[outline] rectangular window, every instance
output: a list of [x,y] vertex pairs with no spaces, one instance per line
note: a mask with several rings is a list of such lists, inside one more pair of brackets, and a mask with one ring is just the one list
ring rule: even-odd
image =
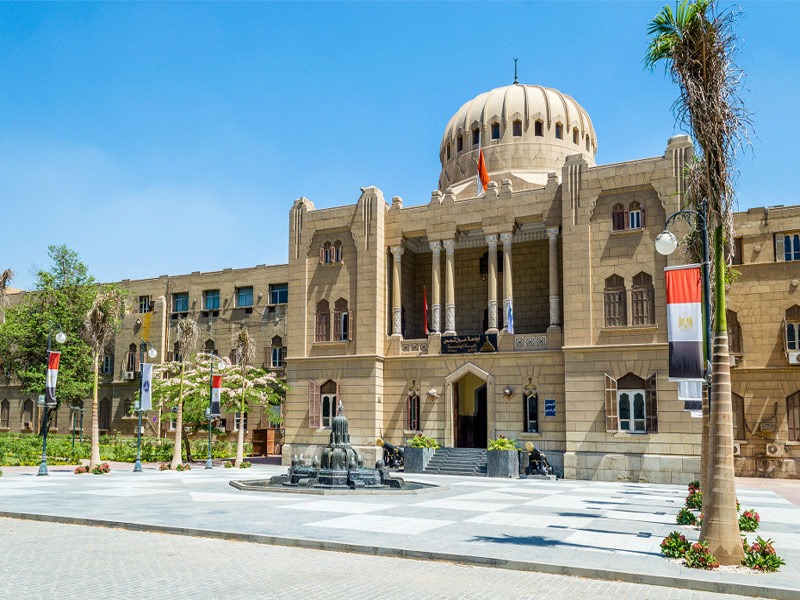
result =
[[624,288],[622,289],[609,289],[604,292],[605,316],[605,326],[610,327],[627,326],[626,301],[626,292]]
[[187,313],[189,309],[189,300],[188,291],[183,293],[174,293],[172,296],[172,312],[177,313]]
[[203,306],[204,310],[208,311],[219,310],[220,303],[220,299],[219,290],[217,289],[215,290],[207,290],[203,292],[204,300]]
[[521,137],[522,135],[522,121],[516,119],[513,123],[513,136],[516,137]]
[[618,410],[619,430],[624,432],[635,433],[646,433],[645,394],[644,390],[620,390],[617,392],[618,404]]
[[253,303],[253,289],[252,285],[247,287],[240,287],[236,289],[236,307],[252,307]]
[[149,296],[139,296],[138,301],[138,313],[148,313],[152,311],[151,297]]
[[[240,417],[241,413],[237,412],[236,411],[234,421],[234,431],[238,431],[240,426]],[[248,413],[244,413],[243,422],[243,427],[246,432],[247,430],[247,421]]]
[[780,262],[785,261],[796,261],[800,260],[800,233],[790,233],[786,234],[778,234],[775,236],[776,246],[776,260]]
[[480,130],[475,128],[472,132],[472,142],[473,146],[478,145],[480,142]]
[[499,140],[500,138],[500,127],[499,123],[493,123],[491,126],[491,136],[492,140]]
[[288,283],[281,283],[279,284],[272,284],[269,286],[270,304],[288,304]]
[[275,346],[271,348],[271,359],[270,364],[271,368],[280,369],[285,367],[285,348],[281,346]]
[[101,369],[101,373],[106,374],[113,374],[113,367],[114,359],[113,354],[106,354],[103,358],[102,368]]
[[800,441],[800,392],[796,392],[787,398],[788,439],[788,441]]
[[733,250],[732,265],[740,265],[744,264],[743,259],[743,242],[742,237],[735,237],[733,245]]
[[637,229],[641,228],[641,210],[631,210],[628,214],[629,219],[628,220],[629,229]]
[[538,398],[536,394],[531,394],[525,397],[525,421],[526,427],[525,431],[529,433],[539,433],[538,422]]

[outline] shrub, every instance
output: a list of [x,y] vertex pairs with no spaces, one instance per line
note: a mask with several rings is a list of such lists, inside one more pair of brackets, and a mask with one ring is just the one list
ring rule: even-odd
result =
[[110,473],[110,466],[106,461],[100,464],[95,466],[91,469],[92,474],[99,475]]
[[777,554],[770,539],[765,540],[759,536],[753,544],[748,548],[746,538],[743,539],[743,544],[745,551],[744,565],[753,569],[765,572],[773,572],[778,570],[781,566],[786,564],[784,560]]
[[714,555],[710,553],[707,541],[693,543],[687,550],[684,555],[685,563],[687,567],[711,570],[719,567],[719,563]]
[[224,468],[233,468],[233,463],[229,461],[226,461],[224,464]]
[[676,519],[676,523],[680,525],[694,525],[698,519],[693,512],[689,509],[684,507],[678,512]]
[[692,480],[688,485],[688,490],[690,494],[700,490],[700,482],[697,480]]
[[515,440],[506,438],[502,433],[498,438],[493,440],[489,440],[487,447],[487,449],[491,451],[496,450],[506,451],[509,450],[516,450]]
[[760,517],[758,513],[754,510],[750,509],[751,510],[745,510],[739,517],[739,527],[740,531],[753,532],[759,527]]
[[661,543],[661,551],[665,556],[673,558],[682,558],[690,547],[691,545],[684,535],[677,531],[672,531]]
[[76,467],[74,471],[74,474],[82,474],[89,473],[89,469],[88,465],[81,465],[77,467]]
[[179,471],[186,471],[191,470],[191,466],[188,462],[184,462],[178,465],[177,464],[176,470]]
[[161,463],[159,467],[159,470],[162,471],[170,470],[170,463]]
[[240,468],[243,469],[250,468],[252,465],[253,464],[249,461],[244,461],[240,464]]
[[438,443],[433,438],[426,436],[421,433],[417,433],[412,439],[408,446],[415,448],[432,448],[436,449],[440,447]]
[[689,493],[686,498],[685,504],[686,508],[701,510],[702,506],[702,491],[697,490]]

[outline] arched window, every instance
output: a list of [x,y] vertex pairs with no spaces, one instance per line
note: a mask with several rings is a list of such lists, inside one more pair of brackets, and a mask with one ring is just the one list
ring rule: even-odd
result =
[[107,431],[111,429],[111,402],[108,398],[104,398],[100,401],[99,406],[98,425],[100,430],[105,430]]
[[513,136],[516,137],[521,137],[522,135],[522,121],[518,119],[513,121]]
[[637,326],[651,325],[655,324],[654,311],[654,288],[651,275],[641,272],[633,277],[633,283],[631,292],[632,302],[632,325]]
[[579,143],[579,133],[577,128],[573,128],[573,143],[576,145],[580,144]]
[[526,392],[523,396],[523,406],[525,431],[529,433],[539,433],[538,408],[538,395],[536,391]]
[[9,428],[10,414],[10,404],[8,400],[3,400],[0,404],[0,428]]
[[472,145],[474,146],[479,145],[480,141],[480,129],[476,127],[472,131]]
[[173,345],[172,361],[181,362],[183,358],[181,351],[180,342],[176,341]]
[[786,400],[787,406],[788,434],[788,441],[800,442],[800,390],[788,396]]
[[274,336],[271,341],[270,364],[271,368],[278,369],[285,368],[285,349],[283,345],[282,338],[279,336]]
[[744,398],[736,393],[731,393],[732,404],[734,440],[739,440],[743,441],[746,439],[745,430],[746,432],[745,423]]
[[729,309],[726,309],[726,317],[729,346],[729,352],[733,354],[742,354],[742,337],[741,326],[739,322],[737,313]]
[[499,140],[500,138],[500,124],[494,121],[491,125],[491,139],[494,140]]
[[327,264],[331,263],[331,242],[325,241],[320,251],[320,264]]
[[590,139],[588,135],[587,135],[585,139],[585,143],[586,151],[588,152],[590,149]]
[[563,126],[559,121],[555,126],[555,137],[558,139],[563,139]]
[[627,223],[629,229],[641,229],[644,225],[644,211],[638,201],[633,201],[629,207]]
[[204,352],[208,354],[213,354],[218,355],[218,350],[216,350],[214,340],[208,338],[204,343]]
[[459,152],[463,151],[463,137],[460,133],[457,137],[456,141],[457,147],[457,152]]
[[613,231],[620,231],[625,229],[626,224],[625,215],[625,211],[624,206],[620,203],[616,203],[612,208],[612,227]]
[[605,280],[604,295],[604,305],[605,327],[615,327],[627,325],[626,294],[624,279],[620,276],[616,275],[612,275]]
[[351,324],[350,313],[348,309],[348,303],[346,299],[340,298],[335,302],[334,311],[334,339],[338,341],[347,341],[351,339]]
[[330,309],[328,301],[324,299],[317,302],[315,322],[315,342],[321,342],[330,341]]
[[332,247],[331,262],[334,263],[342,263],[342,242],[338,240],[335,240]]
[[605,404],[606,432],[647,433],[657,433],[658,427],[657,377],[655,373],[645,380],[632,373],[628,373],[618,380],[609,374],[605,374]]
[[539,119],[535,121],[534,128],[534,132],[535,136],[539,137],[543,137],[544,135],[544,125],[543,120]]
[[126,371],[131,372],[137,372],[137,349],[135,344],[131,343],[128,348],[126,355]]
[[800,306],[795,305],[785,311],[784,329],[785,333],[785,347],[786,351],[796,351],[800,350]]
[[23,402],[22,412],[22,416],[21,420],[23,429],[32,429],[33,425],[33,402],[29,399]]
[[320,388],[321,404],[321,424],[323,428],[330,428],[333,416],[336,414],[337,399],[337,383],[331,380],[327,380]]
[[407,412],[406,431],[421,431],[420,422],[420,401],[419,392],[415,390],[409,390],[407,397]]

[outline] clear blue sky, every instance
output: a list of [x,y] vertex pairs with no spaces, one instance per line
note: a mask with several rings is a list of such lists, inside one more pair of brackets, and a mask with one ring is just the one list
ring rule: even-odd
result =
[[[591,115],[599,139],[598,164],[661,155],[670,136],[679,133],[670,109],[677,92],[661,69],[651,74],[642,69],[647,24],[664,2],[538,2],[477,3],[0,3],[0,267],[16,270],[15,287],[30,288],[35,268],[48,266],[47,245],[64,243],[79,253],[97,279],[105,281],[287,262],[288,210],[296,197],[307,196],[320,208],[356,202],[360,186],[377,185],[388,199],[401,195],[406,205],[426,203],[437,184],[439,142],[448,119],[464,103],[480,93],[513,82],[513,58],[518,57],[520,82],[554,87],[574,97]],[[742,41],[738,62],[748,74],[744,99],[756,122],[752,147],[740,160],[739,207],[800,203],[796,182],[800,64],[796,43],[799,2],[743,1],[737,29]]]

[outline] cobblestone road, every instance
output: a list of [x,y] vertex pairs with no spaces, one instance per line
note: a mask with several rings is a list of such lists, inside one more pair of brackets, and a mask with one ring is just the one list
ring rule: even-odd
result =
[[146,598],[196,599],[303,598],[392,600],[403,598],[443,599],[454,598],[540,598],[574,600],[584,598],[643,599],[730,600],[741,597],[650,586],[432,562],[290,548],[171,535],[0,518],[0,575],[3,597],[18,600],[40,598],[51,600],[80,598],[137,599]]

